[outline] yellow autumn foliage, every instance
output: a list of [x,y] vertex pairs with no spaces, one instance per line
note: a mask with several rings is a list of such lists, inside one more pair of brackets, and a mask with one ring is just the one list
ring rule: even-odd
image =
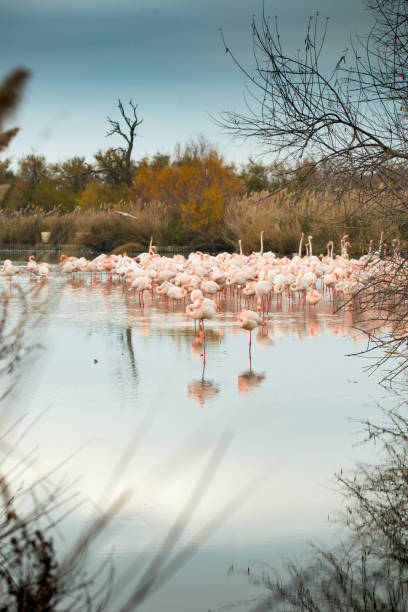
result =
[[83,208],[90,208],[99,206],[103,204],[114,202],[118,202],[121,200],[128,200],[130,196],[130,191],[128,187],[124,185],[114,191],[107,185],[96,180],[92,180],[88,184],[85,189],[80,192],[78,199],[78,205]]
[[244,192],[243,182],[237,177],[232,166],[227,165],[222,157],[214,150],[210,150],[203,155],[197,156],[185,156],[169,164],[169,158],[155,160],[141,164],[137,173],[134,184],[134,197],[141,197],[144,201],[155,200],[161,201],[171,206],[172,210],[179,217],[184,229],[198,235],[203,233],[212,235],[216,240],[221,234],[221,224],[226,204]]

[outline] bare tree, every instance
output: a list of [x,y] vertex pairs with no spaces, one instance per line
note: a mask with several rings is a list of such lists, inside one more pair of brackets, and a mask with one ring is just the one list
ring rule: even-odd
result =
[[[384,211],[384,220],[388,217],[407,219],[408,195],[406,180],[408,173],[408,82],[406,76],[408,53],[408,2],[404,0],[366,0],[366,6],[375,20],[367,35],[351,41],[331,71],[324,70],[322,61],[327,27],[317,16],[309,20],[302,53],[293,56],[284,51],[276,20],[272,21],[264,14],[252,23],[255,63],[254,72],[244,69],[225,43],[225,48],[249,80],[249,100],[246,113],[225,112],[219,123],[240,138],[256,138],[267,151],[288,158],[308,156],[316,167],[328,168],[339,179],[340,195],[347,189],[360,190],[361,201]],[[385,423],[375,426],[366,422],[367,438],[377,443],[381,451],[380,460],[371,465],[359,465],[351,478],[339,473],[338,478],[345,501],[345,521],[349,536],[344,546],[335,550],[317,550],[314,563],[304,569],[289,563],[289,575],[283,580],[269,569],[255,579],[270,592],[253,610],[326,612],[331,611],[405,611],[408,606],[408,457],[407,434],[408,422],[405,401],[397,411],[390,412]],[[383,346],[385,360],[394,356],[400,359],[402,369],[408,368],[408,292],[407,287],[408,263],[397,242],[392,246],[381,239],[378,249],[362,263],[361,285],[357,295],[361,299],[366,322],[370,315],[378,327],[373,336],[374,347]]]
[[[237,137],[256,139],[266,151],[291,162],[305,158],[310,159],[309,172],[318,169],[323,176],[332,178],[330,185],[337,193],[337,201],[348,192],[360,201],[361,213],[368,215],[375,212],[379,224],[378,235],[383,229],[385,237],[373,259],[367,260],[367,271],[359,275],[363,281],[358,293],[365,310],[375,318],[381,310],[381,328],[392,332],[385,341],[383,333],[371,335],[372,347],[387,345],[386,358],[401,357],[407,366],[408,327],[404,324],[408,316],[408,293],[406,281],[408,261],[405,255],[408,239],[408,84],[406,76],[408,56],[408,0],[363,0],[372,21],[367,33],[345,42],[345,50],[330,71],[326,69],[325,44],[329,21],[322,21],[318,14],[308,20],[303,50],[294,55],[286,52],[279,33],[277,19],[271,20],[264,9],[259,19],[253,18],[252,31],[255,65],[253,70],[246,69],[233,54],[223,38],[226,50],[248,80],[247,110],[243,113],[223,112],[218,123]],[[387,235],[396,228],[399,235]]]
[[350,41],[331,72],[324,69],[324,54],[328,20],[322,22],[318,14],[310,18],[307,26],[303,51],[294,56],[285,51],[279,33],[277,19],[271,20],[264,11],[260,19],[253,18],[252,31],[255,66],[253,72],[245,68],[237,59],[224,41],[226,50],[247,77],[249,94],[246,113],[224,112],[218,123],[238,137],[257,139],[268,152],[291,159],[308,157],[340,177],[342,186],[346,184],[367,188],[372,198],[374,186],[377,194],[398,195],[405,209],[406,199],[405,191],[396,189],[396,177],[406,177],[408,157],[407,115],[408,105],[408,83],[405,77],[408,52],[408,3],[404,0],[366,0],[366,6],[375,20],[368,34]]
[[[112,150],[119,155],[120,164],[120,173],[123,181],[130,187],[133,181],[133,170],[131,158],[137,129],[144,120],[138,117],[137,110],[137,105],[133,103],[132,99],[128,102],[131,110],[129,114],[127,114],[120,99],[118,99],[118,106],[121,116],[121,120],[114,120],[107,116],[107,120],[111,127],[107,132],[106,136],[118,135],[127,143],[122,147],[118,147]],[[118,167],[115,171],[118,172]]]

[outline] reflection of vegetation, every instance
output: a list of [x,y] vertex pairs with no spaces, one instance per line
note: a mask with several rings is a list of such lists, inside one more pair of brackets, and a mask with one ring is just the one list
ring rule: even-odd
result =
[[353,477],[346,477],[341,473],[338,478],[346,503],[346,524],[349,536],[348,544],[331,551],[317,550],[314,564],[301,568],[292,563],[288,565],[289,579],[272,578],[268,572],[253,581],[268,589],[270,593],[255,609],[281,611],[292,610],[319,612],[329,611],[404,612],[408,607],[408,420],[406,414],[407,404],[403,404],[398,410],[386,412],[387,420],[383,426],[366,423],[367,439],[376,442],[382,449],[381,460],[375,465],[359,465]]
[[132,340],[132,329],[128,326],[125,331],[121,336],[123,342],[128,352],[131,369],[133,376],[136,381],[138,380],[138,374],[136,361],[134,351]]

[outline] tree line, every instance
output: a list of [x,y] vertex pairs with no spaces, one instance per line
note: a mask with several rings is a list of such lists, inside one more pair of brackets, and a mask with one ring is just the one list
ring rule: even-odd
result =
[[267,164],[250,157],[247,163],[240,166],[227,163],[216,147],[202,139],[182,146],[177,144],[173,155],[158,153],[149,157],[144,157],[137,161],[131,160],[128,168],[123,163],[123,154],[114,148],[96,152],[92,164],[79,155],[58,163],[49,163],[43,155],[31,153],[21,157],[13,168],[10,158],[0,161],[0,185],[8,186],[8,190],[1,203],[2,209],[21,210],[28,206],[49,210],[58,207],[67,212],[79,207],[84,208],[122,201],[129,201],[141,198],[145,201],[157,200],[167,202],[177,208],[199,208],[204,205],[206,199],[216,207],[219,201],[260,191],[272,191],[283,184],[289,182],[288,170],[283,164],[275,163]]
[[[135,161],[131,159],[128,168],[123,162],[123,152],[113,148],[95,153],[93,164],[80,155],[59,163],[49,163],[44,156],[31,153],[19,159],[14,168],[8,159],[0,162],[0,212],[3,221],[0,240],[6,243],[37,243],[40,230],[52,230],[55,240],[73,240],[72,236],[62,238],[51,222],[52,217],[57,224],[65,217],[82,212],[79,230],[71,219],[67,225],[75,232],[85,232],[85,219],[93,221],[92,239],[85,243],[95,248],[112,249],[129,242],[144,244],[143,224],[164,244],[193,244],[201,248],[217,245],[221,248],[236,247],[240,238],[247,249],[257,248],[262,229],[267,248],[282,253],[295,252],[302,231],[313,235],[320,253],[329,239],[338,240],[347,232],[357,255],[372,239],[377,240],[384,226],[384,211],[390,210],[390,217],[387,228],[390,240],[397,238],[403,246],[407,238],[408,218],[404,214],[394,215],[384,199],[382,211],[367,210],[358,198],[363,184],[357,181],[346,197],[338,198],[337,193],[341,185],[335,173],[323,166],[318,168],[309,159],[294,167],[282,162],[267,164],[252,158],[240,166],[227,163],[214,146],[202,139],[176,146],[173,155],[158,154]],[[108,212],[116,209],[132,213],[138,220],[137,224],[119,223],[120,218]],[[152,228],[148,217],[161,217],[160,227]],[[108,225],[100,220],[104,210]],[[137,236],[132,233],[133,225],[137,226]],[[27,223],[35,218],[28,231]],[[111,237],[114,225],[118,231]],[[6,192],[1,199],[1,186]]]

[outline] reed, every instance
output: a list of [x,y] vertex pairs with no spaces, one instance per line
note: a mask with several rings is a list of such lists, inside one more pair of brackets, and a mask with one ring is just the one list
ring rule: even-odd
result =
[[[226,207],[223,222],[223,237],[226,243],[237,250],[240,238],[245,252],[259,251],[259,235],[264,230],[264,244],[266,249],[283,254],[288,254],[297,251],[301,232],[313,235],[314,254],[325,252],[328,239],[338,244],[344,234],[348,234],[355,255],[359,255],[367,246],[371,238],[377,239],[384,228],[383,216],[361,206],[357,193],[352,193],[338,201],[334,192],[317,190],[310,190],[299,193],[286,188],[273,194],[266,192],[259,192],[236,202],[232,202]],[[386,230],[392,238],[402,238],[400,229],[395,222],[388,222]]]
[[102,251],[125,251],[146,249],[152,235],[156,245],[169,245],[190,244],[203,250],[204,246],[210,249],[226,247],[237,249],[240,238],[245,252],[259,250],[259,236],[263,229],[265,248],[281,254],[290,254],[297,251],[301,232],[312,235],[315,255],[325,251],[328,240],[333,240],[338,246],[343,235],[348,234],[352,247],[352,255],[359,256],[365,251],[370,239],[377,240],[384,228],[389,239],[398,238],[402,244],[407,240],[406,229],[408,225],[401,216],[392,215],[387,219],[387,207],[381,211],[362,206],[357,193],[351,193],[337,201],[335,191],[314,189],[306,190],[300,193],[289,186],[275,193],[259,192],[238,200],[233,199],[226,205],[219,229],[220,241],[211,230],[193,232],[184,225],[181,214],[171,205],[165,202],[140,200],[107,204],[91,208],[79,208],[67,213],[56,207],[47,212],[32,206],[18,211],[0,210],[0,244],[37,245],[41,240],[41,232],[50,231],[50,245],[74,244]]
[[99,250],[111,250],[118,249],[122,246],[133,245],[134,248],[142,249],[147,247],[151,236],[155,237],[155,242],[159,244],[171,244],[174,238],[173,219],[170,209],[166,204],[156,201],[146,203],[140,200],[135,202],[127,203],[121,206],[105,206],[98,210],[92,209],[79,213],[77,217],[79,222],[80,232],[77,236],[77,244],[92,247]]
[[25,244],[34,245],[40,242],[41,238],[41,232],[46,231],[50,231],[50,244],[57,244],[69,242],[76,230],[77,219],[75,213],[61,214],[59,207],[47,212],[33,207],[27,207],[26,209],[12,212],[4,210],[0,211],[0,244]]
[[168,206],[160,202],[153,202],[145,203],[139,201],[118,205],[103,205],[96,209],[77,209],[69,213],[63,213],[58,207],[45,213],[39,209],[28,207],[21,211],[0,211],[0,244],[24,244],[37,245],[41,240],[41,232],[50,231],[49,244],[54,245],[70,243],[93,248],[99,250],[112,250],[121,246],[131,244],[136,248],[144,248],[149,242],[153,234],[157,243],[166,244],[171,244],[176,234],[174,220]]

